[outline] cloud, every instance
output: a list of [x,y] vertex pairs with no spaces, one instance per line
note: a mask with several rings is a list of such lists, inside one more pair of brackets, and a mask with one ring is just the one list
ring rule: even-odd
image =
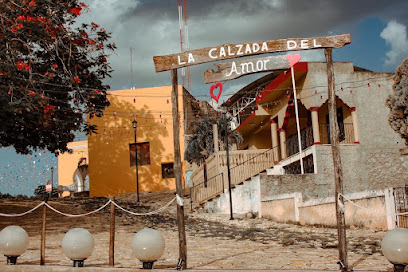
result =
[[407,30],[405,26],[393,20],[387,24],[386,28],[382,31],[380,35],[385,41],[387,45],[391,47],[390,51],[386,53],[387,58],[385,61],[385,65],[389,66],[398,64],[404,59],[408,56],[408,45]]
[[[348,33],[351,25],[368,16],[377,16],[383,18],[394,18],[403,23],[405,14],[399,10],[407,10],[400,7],[407,4],[407,0],[377,0],[375,4],[370,0],[355,1],[349,0],[340,1],[334,0],[311,0],[307,1],[291,0],[261,0],[257,1],[239,0],[211,0],[203,1],[189,0],[187,4],[189,39],[190,49],[194,49],[211,46],[217,46],[227,43],[239,43],[281,39],[286,38],[315,37],[336,34]],[[114,71],[111,78],[106,81],[113,90],[130,88],[130,46],[133,50],[133,81],[136,88],[171,85],[170,72],[155,73],[152,56],[172,54],[180,52],[180,44],[177,0],[84,0],[90,6],[91,12],[83,15],[87,20],[94,21],[112,33],[112,41],[116,42],[118,48],[108,60],[111,64]],[[205,85],[203,73],[208,69],[213,67],[212,63],[191,67],[191,93],[199,99],[210,99],[208,91],[210,85]],[[324,56],[320,49],[301,52],[303,61],[324,61]],[[253,78],[248,76],[230,83],[235,88],[249,84]],[[231,87],[228,92],[236,92]]]

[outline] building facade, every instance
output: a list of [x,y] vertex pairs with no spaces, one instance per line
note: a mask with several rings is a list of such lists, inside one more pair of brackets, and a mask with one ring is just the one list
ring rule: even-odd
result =
[[[299,151],[299,142],[291,74],[290,71],[279,71],[266,76],[248,85],[231,97],[225,104],[237,122],[236,129],[244,136],[244,143],[240,146],[241,156],[249,152],[256,154],[234,165],[231,171],[232,175],[253,169],[243,180],[233,180],[235,199],[237,203],[247,202],[252,204],[243,209],[237,206],[235,211],[245,212],[249,211],[256,212],[261,216],[280,221],[294,221],[306,224],[335,225],[333,160],[331,150],[327,99],[328,95],[326,63],[309,63],[297,63],[294,68],[296,85],[301,148]],[[399,150],[404,147],[404,141],[389,127],[387,119],[389,111],[385,105],[385,100],[392,92],[392,73],[377,73],[356,67],[351,63],[334,63],[337,126],[339,127],[341,161],[344,180],[344,194],[368,210],[364,210],[351,203],[347,203],[346,222],[351,225],[366,226],[377,228],[392,228],[399,219],[395,216],[396,204],[391,192],[393,188],[404,186],[408,181],[404,174],[408,169],[408,161],[405,156],[400,156]],[[229,212],[221,197],[209,203],[205,204],[208,210]],[[263,163],[259,169],[253,165],[255,160]],[[203,204],[198,197],[195,204]],[[301,166],[300,161],[303,161],[303,175]],[[194,184],[200,183],[198,178]]]

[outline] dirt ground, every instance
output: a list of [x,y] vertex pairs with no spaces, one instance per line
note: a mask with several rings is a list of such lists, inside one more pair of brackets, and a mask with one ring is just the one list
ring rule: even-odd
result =
[[[293,271],[304,270],[312,271],[325,270],[337,271],[339,267],[337,263],[337,229],[277,223],[270,220],[238,216],[233,220],[229,220],[229,215],[218,215],[205,213],[199,210],[192,211],[186,198],[185,209],[188,258],[187,263],[189,269],[203,271],[215,271],[232,269],[250,271],[273,270]],[[134,216],[116,209],[115,271],[129,271],[141,269],[141,263],[132,256],[130,244],[134,233],[146,227],[153,228],[161,232],[166,242],[165,254],[154,264],[155,269],[172,270],[176,268],[178,257],[178,235],[176,219],[176,205],[174,201],[167,209],[156,215],[146,216]],[[99,212],[85,217],[66,217],[47,209],[46,232],[46,266],[63,268],[69,271],[73,263],[62,253],[61,242],[65,233],[72,228],[81,227],[89,230],[95,238],[95,250],[85,262],[86,267],[91,267],[100,271],[107,271],[109,267],[109,206]],[[380,244],[385,232],[366,229],[347,229],[348,257],[350,266],[356,271],[392,271],[392,267],[380,252]],[[22,217],[0,217],[0,229],[10,225],[19,225],[29,233],[30,243],[28,250],[18,258],[18,264],[13,271],[42,271],[29,268],[40,264],[40,252],[42,208]],[[115,198],[115,202],[124,208],[139,213],[147,212],[155,210],[174,198],[174,192],[141,193],[140,203],[136,202],[134,193]],[[48,201],[51,206],[65,213],[78,214],[89,212],[100,207],[109,200],[105,198],[62,198]],[[42,201],[24,200],[0,200],[0,213],[21,213],[34,207]],[[0,271],[10,271],[5,258],[0,260]]]

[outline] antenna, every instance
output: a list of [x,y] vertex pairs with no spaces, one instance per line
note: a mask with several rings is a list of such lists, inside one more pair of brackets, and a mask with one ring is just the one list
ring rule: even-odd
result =
[[[185,33],[184,31],[185,37],[185,48],[188,52],[189,48],[189,38],[188,34],[187,17],[187,0],[183,0],[183,7],[184,23],[184,27]],[[191,84],[190,71],[190,67],[187,67],[187,74],[188,90],[191,91]]]
[[130,80],[131,80],[130,84],[130,88],[132,89],[134,88],[133,85],[133,71],[132,56],[132,47],[130,47]]
[[[184,28],[183,20],[183,9],[182,5],[181,0],[178,0],[178,6],[179,20],[179,24],[180,42],[180,48],[181,52],[184,52],[183,39],[183,26]],[[185,87],[185,68],[183,68],[181,69],[182,75],[182,86]]]

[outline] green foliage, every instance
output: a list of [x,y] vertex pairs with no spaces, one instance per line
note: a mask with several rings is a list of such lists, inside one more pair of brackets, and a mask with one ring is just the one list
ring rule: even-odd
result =
[[77,0],[16,0],[12,1],[0,1],[0,120],[0,147],[12,146],[20,153],[26,154],[37,149],[46,149],[54,153],[67,151],[66,144],[74,139],[76,132],[94,132],[96,128],[89,128],[86,122],[86,116],[101,116],[104,108],[110,105],[105,92],[110,88],[102,82],[112,71],[107,60],[108,52],[115,49],[114,43],[109,43],[110,35],[104,29],[93,23],[75,27],[75,20],[83,12],[87,10],[87,6]]
[[205,161],[210,155],[214,153],[214,145],[213,124],[217,124],[218,131],[218,135],[219,146],[224,146],[226,134],[228,137],[229,146],[231,149],[232,141],[236,142],[238,146],[242,143],[242,136],[236,131],[232,131],[229,125],[233,118],[223,115],[221,115],[216,119],[205,116],[199,121],[193,121],[191,125],[194,127],[194,133],[188,138],[186,147],[185,152],[185,159],[190,163],[195,163],[199,165]]
[[395,75],[394,74],[393,94],[388,97],[386,101],[387,107],[391,109],[388,117],[388,121],[392,129],[398,133],[405,141],[405,143],[408,147],[408,58],[406,58],[397,69]]

